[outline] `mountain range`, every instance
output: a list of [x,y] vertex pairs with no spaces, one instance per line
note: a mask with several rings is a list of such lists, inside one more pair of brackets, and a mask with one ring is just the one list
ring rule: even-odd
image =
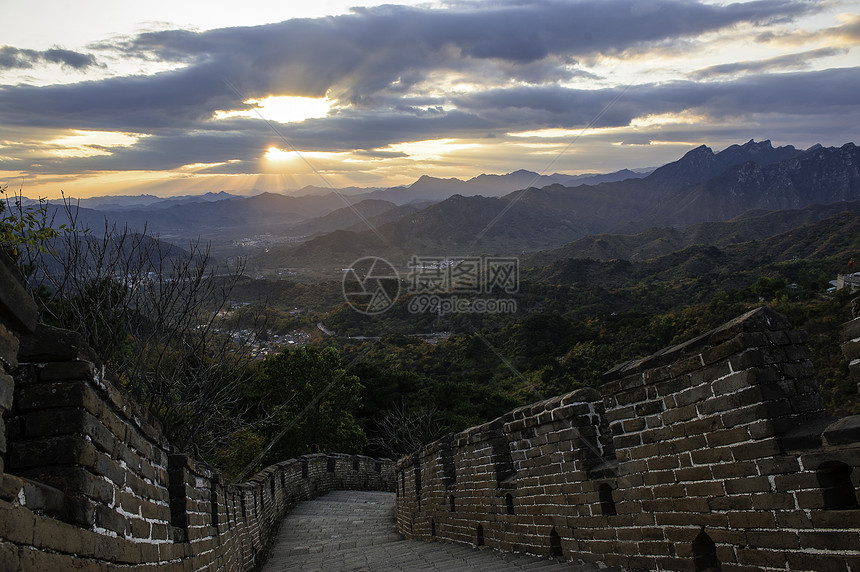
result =
[[649,258],[632,261],[601,261],[590,258],[560,256],[556,258],[527,259],[523,274],[529,281],[563,285],[592,284],[609,288],[625,283],[629,284],[645,280],[659,282],[681,277],[695,277],[705,279],[718,273],[725,279],[735,273],[745,272],[775,263],[801,259],[832,257],[841,258],[846,264],[860,248],[860,212],[839,212],[823,219],[763,238],[717,246],[705,243],[693,244]]
[[[544,260],[563,256],[638,259],[660,255],[694,244],[727,244],[741,240],[760,239],[786,230],[791,225],[815,222],[842,210],[856,212],[860,194],[860,149],[852,143],[828,148],[817,145],[806,150],[752,141],[716,152],[703,145],[691,150],[676,161],[645,172],[625,170],[599,175],[544,175],[522,170],[503,175],[482,175],[466,180],[422,177],[408,187],[323,192],[316,188],[301,196],[267,193],[246,197],[222,193],[164,199],[149,196],[90,199],[70,204],[78,227],[89,227],[97,234],[107,220],[137,231],[145,228],[168,240],[201,238],[221,243],[227,255],[230,243],[246,242],[252,237],[266,236],[266,248],[247,252],[257,269],[340,265],[370,254],[405,261],[412,255],[523,254],[547,250]],[[811,205],[829,205],[807,209]]]
[[[424,175],[409,187],[396,187],[372,192],[366,197],[387,200],[400,205],[418,201],[440,201],[454,195],[469,196],[500,197],[517,190],[532,187],[541,187],[558,184],[565,186],[594,185],[605,182],[612,182],[645,177],[649,171],[640,172],[625,169],[615,172],[603,174],[571,175],[558,174],[544,175],[525,170],[519,170],[503,175],[493,175],[483,174],[465,181],[456,178],[442,179]],[[356,198],[364,198],[363,194]]]
[[253,260],[260,267],[283,266],[311,266],[332,263],[340,264],[371,254],[405,261],[413,254],[459,256],[469,254],[517,254],[555,248],[585,236],[604,233],[632,235],[654,227],[683,228],[697,223],[727,221],[753,210],[764,211],[794,210],[810,205],[860,200],[860,150],[851,142],[839,148],[816,147],[803,151],[790,146],[774,148],[769,141],[750,141],[743,145],[734,145],[716,154],[706,146],[693,149],[678,160],[657,169],[645,177],[573,187],[555,184],[541,188],[531,187],[498,197],[456,195],[371,230],[357,232],[340,230],[291,246],[279,246]]
[[728,221],[700,223],[681,228],[664,227],[660,228],[655,227],[634,235],[614,234],[595,234],[581,238],[555,249],[538,252],[526,258],[524,263],[528,266],[540,266],[563,258],[605,260],[619,259],[633,261],[653,259],[695,245],[708,245],[722,247],[734,244],[764,239],[847,212],[860,214],[860,201],[852,201],[808,206],[802,209],[774,211],[752,210]]

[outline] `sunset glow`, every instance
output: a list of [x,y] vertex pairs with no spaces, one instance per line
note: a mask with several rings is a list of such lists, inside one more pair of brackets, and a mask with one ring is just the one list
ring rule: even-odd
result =
[[291,96],[271,96],[266,98],[246,100],[242,103],[253,107],[250,109],[225,111],[219,110],[215,112],[214,119],[225,119],[237,117],[259,118],[280,123],[287,123],[300,122],[308,119],[325,117],[329,112],[334,102],[326,98],[314,98]]
[[[23,22],[3,36],[0,89],[0,184],[25,184],[28,195],[56,196],[60,188],[74,196],[144,192],[270,190],[285,192],[323,183],[381,187],[408,183],[421,175],[462,178],[522,169],[579,173],[651,166],[673,160],[684,147],[706,144],[717,149],[739,141],[770,139],[777,145],[840,145],[857,137],[860,33],[860,0],[814,3],[797,0],[736,3],[616,0],[539,0],[501,5],[493,2],[400,4],[325,2],[311,7],[276,2],[254,11],[214,12],[208,4],[159,2],[127,9],[99,0],[75,12],[59,1],[45,0],[37,9],[22,0],[9,0],[0,7],[0,19]],[[32,13],[54,13],[64,26],[37,26]]]

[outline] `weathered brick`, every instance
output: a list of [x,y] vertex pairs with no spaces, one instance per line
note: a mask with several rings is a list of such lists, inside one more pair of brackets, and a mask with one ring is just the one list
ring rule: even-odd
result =
[[8,329],[0,322],[0,368],[4,361],[10,369],[14,369],[18,365],[18,361],[17,357],[19,348],[19,338]]
[[763,549],[759,547],[752,549],[740,549],[737,551],[738,563],[763,568],[771,568],[784,569],[786,562],[786,554],[780,551]]
[[11,409],[12,405],[15,384],[13,379],[11,376],[7,375],[0,370],[0,412]]
[[771,486],[767,477],[759,477],[751,476],[725,480],[725,489],[727,494],[732,494],[758,492],[767,492],[771,491]]
[[615,447],[619,449],[634,447],[642,444],[642,435],[639,433],[635,433],[631,434],[625,434],[617,436],[613,440]]
[[674,423],[692,420],[699,415],[696,404],[690,404],[690,405],[669,409],[663,413],[663,421],[668,425]]
[[850,532],[844,531],[828,531],[800,532],[799,537],[800,546],[811,549],[837,551],[856,551],[860,550],[860,532],[855,530]]
[[676,483],[674,472],[670,470],[649,470],[644,476],[644,483],[649,486],[652,485],[672,483]]
[[691,382],[689,376],[680,376],[674,378],[668,379],[654,385],[655,388],[659,397],[663,397],[675,394],[684,390],[691,386]]
[[93,389],[84,383],[76,382],[53,382],[21,387],[16,390],[16,409],[23,411],[38,410],[53,407],[65,408],[70,407],[81,407],[94,414],[100,415],[102,406],[102,402]]
[[665,408],[662,400],[655,400],[653,401],[648,401],[636,405],[635,408],[636,415],[642,417],[663,412]]
[[813,570],[817,572],[846,572],[847,570],[843,559],[837,556],[830,556],[822,554],[810,554],[799,552],[791,552],[787,554],[788,564],[791,570]]
[[674,469],[679,467],[679,461],[677,457],[672,455],[667,455],[663,456],[653,457],[647,460],[647,466],[649,471],[652,471],[666,469]]
[[740,477],[750,477],[758,474],[758,470],[752,461],[742,461],[744,462],[725,463],[713,466],[711,469],[716,479],[726,479]]
[[641,435],[641,440],[643,444],[654,443],[662,443],[671,438],[672,436],[672,429],[668,427],[660,427],[662,428],[651,429],[642,431],[639,435]]
[[749,443],[738,444],[732,447],[732,453],[734,458],[739,461],[772,457],[781,453],[781,447],[776,439],[766,439]]
[[14,544],[0,541],[0,570],[14,571],[20,569],[20,563],[18,553],[18,547]]
[[708,499],[709,505],[713,511],[743,511],[752,510],[752,504],[750,495],[746,494],[742,494],[740,495],[736,495],[712,497]]
[[670,374],[668,365],[649,369],[642,374],[646,384],[655,384],[669,378]]
[[70,554],[78,554],[82,552],[83,547],[80,529],[72,525],[47,517],[37,515],[35,518],[34,537],[34,545],[37,547]]
[[685,484],[685,490],[687,495],[693,497],[711,497],[725,495],[725,493],[722,481],[708,481],[706,482],[693,482]]
[[733,528],[743,529],[750,528],[756,529],[767,528],[773,528],[775,524],[773,513],[769,512],[731,512],[727,514],[729,526]]
[[744,427],[737,427],[735,428],[715,431],[706,435],[707,444],[711,447],[717,447],[727,445],[731,445],[748,441],[750,438],[747,431]]
[[81,437],[75,436],[62,436],[53,438],[33,440],[29,440],[24,443],[13,443],[10,450],[9,468],[23,469],[53,465],[78,465],[89,467],[94,465],[97,453],[95,447]]
[[701,357],[705,364],[711,364],[725,359],[734,354],[746,349],[748,347],[740,335],[739,335],[721,344],[703,350]]
[[713,393],[710,384],[702,384],[681,392],[674,396],[677,406],[681,407],[702,401],[712,397]]
[[96,572],[102,568],[98,562],[94,562],[64,554],[58,554],[36,550],[23,550],[19,552],[21,570],[25,571],[70,570],[85,572]]
[[793,496],[789,494],[784,494],[768,492],[763,494],[755,494],[751,496],[752,505],[755,510],[790,510],[795,508],[795,500]]
[[52,362],[47,364],[41,369],[40,376],[40,380],[44,382],[51,381],[82,380],[92,380],[97,372],[94,364],[88,361],[78,360],[80,361],[60,362]]
[[96,526],[110,530],[120,535],[125,535],[127,524],[122,515],[111,509],[105,506],[97,505],[95,508],[95,522]]
[[769,548],[790,549],[799,547],[797,533],[789,531],[748,531],[746,535],[749,546],[755,548]]
[[675,474],[678,481],[704,481],[711,480],[713,477],[711,467],[705,466],[699,466],[695,467],[683,468],[675,471]]
[[[846,527],[846,522],[855,522],[858,517],[858,512],[855,508],[854,510],[829,510],[813,511],[811,514],[813,526],[817,528],[827,528],[844,531]],[[820,491],[817,491],[820,499]],[[800,498],[800,492],[796,495]],[[821,501],[817,507],[821,507]],[[804,508],[801,504],[801,508]]]
[[816,474],[809,472],[803,473],[796,473],[777,475],[774,479],[775,488],[779,491],[791,491],[807,489],[819,489],[819,483]]
[[4,501],[0,501],[0,538],[16,543],[27,545],[32,545],[34,536],[35,523],[35,519],[32,511],[22,507],[15,507]]
[[637,373],[623,378],[617,381],[619,384],[622,391],[625,391],[635,387],[639,387],[644,385],[645,383],[642,375]]
[[707,513],[711,510],[707,499],[703,498],[699,498],[683,497],[685,498],[671,499],[671,507],[673,511],[678,512]]
[[643,401],[646,399],[646,391],[642,386],[637,388],[632,389],[619,393],[614,397],[619,405],[626,405]]

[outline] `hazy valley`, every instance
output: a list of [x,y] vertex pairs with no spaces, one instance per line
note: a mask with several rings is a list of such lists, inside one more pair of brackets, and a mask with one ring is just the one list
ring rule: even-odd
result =
[[[577,177],[516,171],[506,175],[483,175],[470,180],[419,178],[412,186],[387,189],[311,189],[304,195],[265,193],[247,197],[222,192],[162,199],[154,197],[107,197],[49,205],[59,221],[71,211],[77,227],[91,228],[87,240],[97,241],[107,222],[135,236],[145,230],[162,242],[154,257],[180,258],[210,243],[212,259],[244,264],[231,284],[224,319],[238,329],[238,340],[253,336],[247,320],[266,314],[266,332],[252,347],[271,356],[290,348],[334,348],[366,388],[358,415],[373,438],[373,423],[393,407],[432,408],[440,426],[455,431],[537,398],[599,383],[602,373],[620,361],[636,358],[709,329],[750,308],[765,303],[786,314],[811,333],[813,356],[825,396],[834,412],[855,411],[860,401],[829,324],[850,318],[850,294],[830,286],[838,274],[853,271],[852,261],[860,245],[860,150],[851,142],[837,148],[815,147],[805,150],[752,141],[715,152],[703,145],[656,169]],[[447,259],[444,268],[455,269],[465,261],[501,256],[517,260],[517,287],[503,296],[516,306],[512,313],[417,310],[412,257]],[[359,312],[346,296],[351,264],[367,256],[390,261],[399,279],[399,293],[381,313]],[[434,294],[470,301],[505,294],[495,289],[462,293],[450,288]]]

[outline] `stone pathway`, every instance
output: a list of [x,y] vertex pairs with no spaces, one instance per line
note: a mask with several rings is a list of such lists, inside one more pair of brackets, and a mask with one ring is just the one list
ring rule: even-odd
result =
[[263,572],[364,570],[371,571],[478,571],[543,571],[590,572],[599,568],[571,565],[544,558],[439,542],[408,541],[396,532],[394,517],[395,494],[391,493],[356,491],[335,491],[313,500],[299,503],[283,522],[276,540],[262,569]]

